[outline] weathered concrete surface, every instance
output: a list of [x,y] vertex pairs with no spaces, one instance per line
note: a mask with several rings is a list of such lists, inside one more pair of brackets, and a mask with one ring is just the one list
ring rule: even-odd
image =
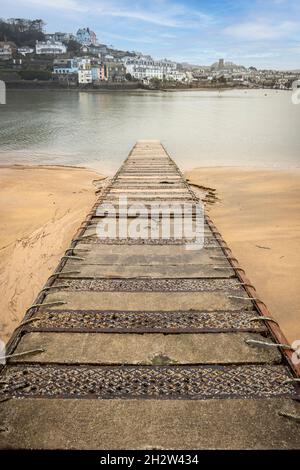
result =
[[14,399],[1,404],[0,413],[1,426],[3,430],[0,434],[0,448],[17,449],[146,449],[257,449],[300,449],[299,424],[278,414],[283,411],[293,414],[300,414],[300,405],[288,399],[272,399],[250,400],[246,399],[222,400],[112,400]]
[[[151,219],[146,218],[144,213],[139,213],[133,210],[131,214],[128,214],[127,222],[126,217],[122,216],[117,218],[116,222],[114,220],[115,215],[117,215],[117,210],[107,217],[99,213],[99,217],[92,218],[92,225],[88,228],[92,233],[85,232],[85,235],[89,234],[90,235],[96,234],[96,228],[104,226],[104,224],[109,224],[112,228],[112,222],[116,224],[116,230],[119,231],[119,225],[125,224],[125,220],[129,228],[139,227],[143,228],[148,227],[153,229],[151,230],[162,230],[162,224],[161,220],[157,221],[157,211],[155,207],[155,214],[151,215]],[[166,226],[171,233],[175,232],[179,238],[183,232],[184,229],[187,230],[189,226],[184,226],[184,222],[180,212],[171,214],[167,212],[164,212],[164,223],[165,225],[164,229],[166,232]],[[212,232],[207,224],[203,224],[198,229],[199,233],[204,233],[206,237],[212,237],[213,233]],[[193,223],[191,227],[195,232],[196,226],[196,219],[193,217]],[[188,214],[191,215],[191,209]]]
[[[190,310],[205,310],[209,311],[218,310],[237,310],[246,306],[252,307],[252,302],[241,300],[242,299],[229,298],[230,292],[165,292],[161,293],[153,292],[88,292],[84,291],[66,292],[61,291],[47,295],[45,302],[53,302],[60,301],[67,302],[63,305],[58,305],[54,307],[59,309],[63,308],[85,310],[97,309],[100,310],[124,310],[145,311],[149,310],[153,311]],[[234,290],[231,295],[239,295]]]
[[161,189],[163,188],[158,188],[152,189],[150,188],[146,190],[142,188],[141,189],[137,189],[121,188],[112,189],[107,193],[110,194],[116,194],[120,195],[125,194],[137,194],[141,195],[146,196],[150,194],[155,194],[164,195],[169,193],[173,194],[175,193],[177,194],[190,196],[190,194],[187,190],[174,188],[175,187],[170,187],[172,188]]
[[201,266],[180,264],[182,265],[147,265],[147,263],[134,266],[135,265],[115,264],[110,265],[100,264],[86,264],[85,262],[75,263],[68,262],[62,271],[68,272],[80,270],[80,274],[66,274],[66,277],[75,277],[100,278],[105,277],[128,278],[148,277],[153,278],[219,278],[221,272],[223,278],[228,278],[234,276],[234,270],[224,266],[224,269],[214,269],[214,265],[207,265]]
[[159,182],[162,181],[181,181],[181,177],[179,176],[171,176],[165,177],[164,175],[150,176],[144,177],[146,176],[125,175],[127,176],[119,176],[118,178],[119,182],[121,180],[141,180],[146,181],[150,180],[152,181],[154,180]]
[[[228,268],[229,263],[223,254],[220,249],[216,254],[216,250],[211,250],[207,248],[193,252],[186,250],[176,250],[177,247],[175,246],[172,254],[164,254],[164,250],[156,250],[156,248],[164,248],[160,246],[151,247],[147,246],[124,246],[113,245],[106,248],[100,245],[98,246],[84,246],[84,253],[79,249],[74,249],[74,255],[79,256],[84,258],[81,264],[87,264],[91,265],[96,264],[112,264],[128,266],[135,266],[142,265],[146,266],[155,265],[194,265],[200,267],[208,265],[225,264]],[[80,264],[70,260],[66,263]],[[165,245],[166,249],[170,247]],[[171,250],[165,250],[167,253]]]
[[[203,364],[258,363],[277,363],[281,361],[281,356],[277,348],[266,348],[262,349],[248,345],[245,341],[249,339],[264,340],[262,336],[258,334],[241,333],[189,334],[168,335],[160,334],[114,334],[84,333],[27,333],[22,339],[17,348],[16,353],[43,348],[45,352],[31,356],[29,362],[50,363],[65,363],[120,364],[157,364],[163,360],[163,364]],[[29,361],[27,356],[11,358],[10,362],[14,363]]]
[[[157,257],[163,259],[167,257],[178,260],[178,263],[184,262],[186,264],[194,263],[195,264],[201,264],[202,257],[207,255],[210,258],[214,256],[225,256],[221,248],[215,249],[207,247],[200,250],[190,251],[183,245],[155,245],[151,246],[147,245],[91,245],[81,242],[76,245],[74,252],[83,257],[88,256],[90,252],[94,252],[96,257],[98,257],[107,255],[133,257],[137,259],[140,257],[145,257],[148,261]],[[79,250],[89,250],[86,252],[79,253]],[[218,259],[213,261],[217,263]]]
[[[150,247],[138,247],[136,251],[134,246],[117,249],[115,245],[106,250],[100,245],[101,249],[97,246],[74,250],[74,255],[84,258],[81,260],[68,260],[61,272],[75,272],[75,274],[67,274],[66,277],[127,277],[188,278],[216,278],[220,277],[220,270],[223,278],[233,277],[234,272],[224,254],[220,251],[216,253],[217,250],[204,249],[193,252],[186,250],[175,250],[173,255],[165,255],[163,250],[155,250],[161,246],[155,246],[150,250],[142,249]],[[221,271],[221,266],[225,267]],[[166,250],[167,253],[171,250]]]

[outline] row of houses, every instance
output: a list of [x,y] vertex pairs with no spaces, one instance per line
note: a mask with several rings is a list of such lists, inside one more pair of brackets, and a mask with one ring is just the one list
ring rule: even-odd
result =
[[[11,42],[0,42],[0,59],[11,59],[15,53],[25,56],[32,54],[42,55],[40,54],[55,55],[61,55],[66,54],[67,50],[67,46],[60,41],[52,39],[48,39],[44,41],[37,41],[35,47],[31,47],[27,46],[17,47],[15,43]],[[81,45],[80,52],[84,54],[92,54],[98,56],[103,56],[108,55],[108,49],[106,45],[98,44],[92,44],[88,45]]]
[[45,40],[48,41],[62,42],[67,43],[70,41],[76,41],[83,45],[97,45],[97,38],[95,33],[91,29],[87,27],[87,28],[79,28],[76,34],[63,32],[47,33],[45,35]]
[[82,84],[86,84],[104,80],[121,82],[125,80],[126,76],[130,79],[131,78],[148,83],[155,78],[162,80],[185,81],[189,81],[188,75],[184,72],[178,70],[176,63],[168,60],[155,61],[149,56],[141,56],[135,57],[126,57],[121,60],[115,60],[112,59],[104,61],[100,58],[94,57],[79,57],[71,59],[55,59],[53,70],[54,77],[60,80],[70,80],[70,75],[77,75],[78,82]]
[[130,74],[134,78],[141,81],[147,82],[154,78],[162,80],[187,81],[188,79],[186,73],[178,69],[177,63],[170,61],[166,59],[157,61],[150,56],[139,55],[134,57],[126,57],[122,60],[126,68],[126,72]]
[[280,89],[290,89],[294,80],[299,79],[300,73],[293,71],[263,70],[258,70],[254,67],[247,68],[243,66],[236,65],[230,62],[225,62],[221,58],[219,62],[214,64],[210,67],[202,68],[198,68],[192,72],[192,80],[202,84],[200,85],[209,85],[213,83],[220,83],[220,82],[229,86],[239,86],[253,88],[258,87],[262,87]]
[[102,62],[99,58],[79,57],[71,59],[55,59],[53,67],[53,78],[62,82],[66,82],[70,84],[87,84],[96,83],[102,81],[120,82],[125,81],[126,73],[126,67],[120,62]]
[[[97,44],[83,44],[80,51],[83,54],[93,54],[94,58],[84,59],[85,58],[61,59],[55,62],[64,66],[57,66],[54,63],[54,74],[62,76],[72,74],[78,74],[79,79],[79,83],[90,83],[91,81],[89,70],[94,68],[92,64],[97,63],[97,67],[100,67],[99,77],[100,81],[104,75],[106,80],[111,76],[117,81],[121,81],[125,79],[125,75],[128,74],[134,79],[147,83],[152,79],[180,81],[189,81],[188,75],[179,69],[176,63],[165,59],[157,61],[150,56],[139,55],[133,56],[127,56],[122,59],[116,59],[108,54],[108,50],[105,45]],[[0,43],[0,59],[11,59],[15,53],[25,56],[28,54],[62,56],[67,55],[67,46],[62,42],[54,39],[61,37],[61,33],[55,33],[56,36],[50,37],[44,41],[37,41],[34,49],[28,46],[18,48],[14,43]],[[85,33],[91,35],[92,31],[82,31],[83,37]],[[108,71],[105,71],[105,64],[109,64],[106,67]],[[81,41],[84,42],[84,36]]]
[[38,54],[36,55],[46,54],[57,55],[66,54],[67,50],[66,45],[61,42],[57,41],[48,40],[46,41],[36,41],[35,48],[27,46],[17,47],[15,43],[11,42],[0,42],[0,60],[10,60],[15,54],[19,54],[25,56],[31,54]]
[[12,58],[15,53],[23,55],[32,54],[34,53],[38,55],[45,54],[59,55],[67,53],[67,44],[71,41],[76,41],[81,44],[84,52],[91,52],[94,54],[103,53],[105,46],[98,45],[96,34],[88,28],[79,28],[75,36],[71,33],[64,33],[58,32],[45,34],[45,41],[37,41],[35,47],[24,46],[18,48],[14,42],[0,42],[0,60],[8,60]]

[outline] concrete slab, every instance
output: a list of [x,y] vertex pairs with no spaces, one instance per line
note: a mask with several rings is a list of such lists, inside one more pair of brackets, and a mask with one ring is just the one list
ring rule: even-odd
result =
[[[110,245],[109,249],[105,249],[103,245],[99,244],[97,245],[85,244],[84,240],[77,244],[73,251],[74,255],[84,258],[83,264],[120,264],[137,265],[169,264],[178,265],[183,264],[206,265],[204,264],[218,265],[223,263],[228,266],[224,253],[219,249],[212,249],[206,246],[199,250],[192,251],[187,249],[182,245],[178,245],[174,246],[174,250],[170,250],[170,245],[156,245],[152,248],[146,245],[140,245],[136,251],[132,245],[124,245],[122,250],[119,245]],[[89,234],[95,234],[91,230]]]
[[178,191],[168,188],[166,189],[162,189],[153,191],[144,189],[140,191],[123,189],[121,190],[111,190],[107,195],[106,200],[115,199],[119,198],[120,196],[125,195],[131,199],[138,199],[159,198],[164,199],[162,198],[171,199],[176,197],[180,199],[185,198],[190,198],[190,194],[188,191],[184,191],[180,190]]
[[82,261],[72,262],[68,261],[61,272],[81,271],[79,273],[62,275],[61,277],[83,278],[101,278],[105,277],[134,278],[144,277],[155,278],[218,278],[222,275],[222,278],[229,278],[235,276],[235,271],[224,264],[224,269],[219,268],[215,270],[213,264],[200,266],[193,264],[188,265],[182,264],[177,265],[157,264],[151,265],[151,259],[148,263],[137,265],[126,265],[126,263],[118,264],[109,263],[105,264],[101,261],[94,260],[93,264],[87,264],[87,261],[81,262]]
[[278,414],[283,411],[292,414],[300,414],[300,405],[291,400],[279,399],[254,400],[250,399],[222,400],[122,400],[50,399],[15,399],[2,403],[0,409],[1,424],[0,449],[92,449],[96,450],[139,449],[199,449],[226,450],[224,449],[253,450],[300,449],[300,441],[299,424]]
[[155,161],[149,161],[139,162],[137,160],[133,161],[132,161],[125,166],[124,169],[126,170],[137,169],[142,171],[147,170],[157,170],[155,169],[161,170],[161,169],[174,171],[175,170],[174,166],[166,162],[159,162],[155,163]]
[[[205,237],[212,237],[213,233],[207,225],[204,225],[203,220],[198,221],[191,215],[185,218],[178,215],[177,217],[171,217],[167,214],[160,220],[154,213],[150,218],[144,217],[139,217],[138,209],[129,208],[129,212],[135,217],[123,217],[115,219],[114,214],[115,210],[111,209],[109,217],[105,217],[105,211],[97,210],[98,218],[93,218],[90,225],[85,229],[84,236],[95,236],[100,234],[103,238],[104,235],[110,238],[114,238],[121,233],[121,238],[128,236],[138,238],[168,238],[173,237],[178,238],[187,237],[191,238],[198,234],[198,236],[205,235]],[[145,208],[143,215],[147,214]],[[103,218],[99,216],[103,214]]]
[[173,194],[174,193],[182,195],[190,195],[190,191],[183,189],[185,188],[179,189],[171,187],[163,188],[149,188],[146,190],[143,188],[140,189],[136,188],[132,189],[128,188],[114,188],[114,187],[107,193],[110,194],[123,194],[121,193],[130,194],[147,195],[151,194],[158,195],[168,195],[169,193]]
[[[162,217],[172,226],[176,225],[177,227],[183,225],[183,218],[182,211],[177,210],[172,212],[169,207],[162,207],[160,212],[159,206],[153,209],[154,213],[148,211],[143,209],[143,210],[139,212],[133,208],[127,213],[123,211],[119,211],[118,205],[114,206],[114,211],[104,213],[104,212],[99,210],[89,221],[88,227],[94,226],[105,219],[108,221],[116,216],[116,218],[129,219],[129,223],[133,220],[141,219],[141,222],[145,223],[148,219],[148,223],[150,223],[161,226],[161,221]],[[208,224],[204,222],[203,225],[201,221],[201,226],[207,236],[214,234]],[[196,220],[195,210],[193,214],[192,208],[189,209],[187,214],[191,219],[193,223],[194,228]],[[118,220],[117,223],[121,223]]]
[[213,311],[216,310],[236,310],[246,308],[252,309],[252,302],[234,298],[229,298],[230,295],[237,295],[236,291],[228,292],[219,291],[205,292],[105,292],[94,292],[82,291],[68,292],[61,291],[49,294],[45,297],[45,302],[54,302],[61,301],[66,303],[62,305],[55,306],[55,308],[86,310],[121,310],[144,311],[201,310]]
[[[228,267],[230,266],[224,254],[215,255],[215,250],[205,248],[194,253],[187,250],[183,250],[176,255],[176,249],[174,254],[170,255],[161,253],[157,253],[154,248],[150,254],[143,254],[143,250],[138,250],[142,253],[135,253],[136,249],[126,250],[127,252],[123,253],[124,250],[110,250],[109,254],[105,249],[99,250],[98,247],[93,245],[89,249],[85,248],[86,251],[83,252],[79,249],[74,249],[74,255],[81,256],[85,260],[79,263],[84,264],[111,264],[133,266],[144,265],[148,266],[155,265],[173,265],[174,267],[180,265],[209,265],[213,266],[221,263]],[[70,261],[67,263],[77,263]]]
[[178,175],[179,176],[174,175],[166,177],[167,176],[155,175],[156,176],[148,175],[146,177],[142,175],[141,176],[135,175],[137,176],[120,174],[117,178],[116,181],[121,180],[140,180],[147,181],[151,180],[164,181],[182,181],[182,177]]
[[[176,189],[176,186],[180,186],[177,188],[178,192],[189,193],[190,193],[185,186],[177,185],[174,181],[173,183],[175,184],[170,184],[170,182],[164,183],[160,183],[156,181],[154,182],[155,186],[153,189],[153,193],[155,191],[164,193],[171,192]],[[134,183],[134,189],[144,189],[144,192],[147,192],[146,188],[150,190],[151,190],[151,186],[148,184],[143,180],[144,181],[140,184],[136,181],[132,181],[128,182],[120,181],[119,184],[112,187],[112,191],[114,189],[118,190],[120,184],[129,188],[131,183]],[[162,179],[162,181],[166,181],[164,180]]]
[[[190,194],[182,194],[174,195],[171,193],[167,195],[163,194],[146,194],[148,195],[140,194],[135,194],[131,196],[127,196],[132,205],[135,201],[139,202],[155,200],[160,200],[166,204],[176,203],[176,201],[180,201],[182,203],[186,201],[188,202],[190,201],[194,202],[194,201]],[[120,196],[116,194],[110,194],[105,198],[105,202],[118,201]]]
[[[176,169],[171,169],[167,170],[163,168],[156,168],[158,169],[153,169],[145,170],[141,173],[146,177],[153,175],[175,176],[179,175],[178,171],[174,170]],[[124,168],[120,174],[123,175],[130,175],[130,174],[134,176],[135,174],[139,176],[141,176],[140,172],[139,171],[138,169],[130,169]]]
[[123,167],[124,168],[133,167],[140,167],[150,169],[154,167],[165,167],[173,169],[176,169],[175,165],[167,158],[162,156],[157,158],[153,156],[149,158],[145,158],[132,156]]
[[271,342],[260,335],[255,333],[238,333],[190,334],[156,334],[80,333],[58,333],[32,332],[23,336],[15,352],[20,353],[36,349],[42,348],[46,351],[29,357],[23,356],[10,358],[9,363],[21,363],[30,361],[30,363],[83,364],[146,364],[150,365],[169,364],[214,364],[281,363],[281,355],[277,348],[259,348],[248,345],[245,340],[252,339]]
[[[201,264],[206,257],[209,258],[216,256],[222,256],[224,254],[221,248],[213,248],[205,247],[200,250],[191,251],[186,249],[185,245],[156,245],[152,246],[146,245],[100,245],[94,245],[86,244],[83,242],[79,242],[74,250],[79,256],[79,250],[87,250],[89,251],[80,253],[80,256],[84,257],[90,253],[93,256],[100,257],[108,255],[126,257],[139,259],[139,257],[143,257],[154,260],[157,256],[165,261],[177,258],[176,259],[180,265],[182,263],[189,264]],[[216,262],[219,260],[213,260]]]

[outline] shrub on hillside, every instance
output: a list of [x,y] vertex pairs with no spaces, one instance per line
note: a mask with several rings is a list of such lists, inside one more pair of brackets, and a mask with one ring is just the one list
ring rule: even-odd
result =
[[40,80],[42,81],[51,80],[52,76],[52,72],[44,70],[23,70],[19,71],[20,78],[24,80]]

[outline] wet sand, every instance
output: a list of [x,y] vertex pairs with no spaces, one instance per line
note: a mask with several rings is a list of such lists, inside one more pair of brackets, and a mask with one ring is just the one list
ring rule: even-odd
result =
[[65,167],[35,167],[13,166],[11,167],[0,167],[0,326],[0,340],[7,341],[14,329],[22,319],[25,311],[32,303],[49,276],[55,268],[79,225],[90,209],[95,199],[95,185],[92,180],[102,179],[101,175],[89,170]]
[[245,169],[215,167],[217,168],[198,168],[186,173],[186,177],[193,183],[216,189],[216,195],[219,200],[212,204],[207,205],[209,214],[256,288],[261,299],[266,303],[272,314],[279,322],[282,329],[290,342],[300,339],[300,256],[299,252],[300,234],[300,170],[286,171],[253,170]]

